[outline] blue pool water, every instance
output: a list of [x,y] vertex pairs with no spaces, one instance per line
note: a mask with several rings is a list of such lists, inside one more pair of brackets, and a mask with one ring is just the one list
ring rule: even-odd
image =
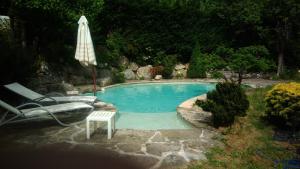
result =
[[135,84],[123,85],[107,88],[102,92],[97,92],[97,96],[100,100],[114,104],[118,111],[116,126],[117,128],[140,129],[185,129],[190,128],[189,124],[188,124],[179,117],[177,116],[176,109],[177,106],[184,101],[190,98],[206,93],[211,90],[216,86],[212,84],[188,83],[174,83],[170,84],[152,83],[150,84]]

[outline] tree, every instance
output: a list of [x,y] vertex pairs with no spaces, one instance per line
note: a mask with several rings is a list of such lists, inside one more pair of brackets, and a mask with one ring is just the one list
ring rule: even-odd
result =
[[[300,6],[299,1],[295,0],[266,0],[266,6],[264,16],[264,27],[263,27],[265,34],[266,40],[268,45],[275,49],[277,54],[277,74],[278,76],[282,74],[284,70],[285,63],[288,53],[292,57],[297,57],[297,54],[293,54],[292,52],[288,52],[288,49],[293,50],[291,51],[299,50],[299,42],[298,38],[300,33],[299,27],[300,9],[299,11]],[[297,43],[298,45],[293,45],[293,43]]]
[[247,47],[243,47],[236,50],[230,58],[228,62],[228,65],[230,69],[234,72],[238,74],[238,78],[237,80],[238,84],[241,84],[243,78],[245,73],[256,72],[265,72],[273,68],[274,65],[270,59],[268,59],[269,55],[269,53],[267,49],[263,46],[249,46]]
[[197,42],[194,49],[190,60],[190,64],[187,72],[187,76],[190,78],[202,78],[206,77],[206,67],[205,63],[203,59],[204,55],[201,53],[199,43]]
[[[42,0],[16,0],[11,3],[9,11],[9,15],[11,19],[12,25],[12,29],[14,32],[14,38],[16,39],[16,43],[22,43],[24,47],[28,46],[33,47],[36,52],[43,55],[47,55],[49,47],[50,46],[59,42],[61,42],[57,44],[74,44],[74,38],[69,38],[76,34],[77,26],[77,22],[81,15],[86,15],[90,23],[94,22],[96,17],[100,12],[103,4],[103,0],[78,0],[74,1],[62,0],[50,0],[46,1]],[[89,24],[93,27],[94,24]],[[55,47],[59,47],[59,45]]]

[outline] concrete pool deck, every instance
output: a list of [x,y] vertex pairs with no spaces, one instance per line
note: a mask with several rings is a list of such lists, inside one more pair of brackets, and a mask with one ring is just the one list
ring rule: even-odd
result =
[[[107,140],[106,129],[99,129],[92,135],[90,140],[86,140],[85,135],[85,122],[83,121],[87,114],[79,112],[79,117],[75,120],[71,119],[71,121],[75,121],[71,127],[62,127],[51,121],[26,123],[14,125],[10,125],[0,128],[0,154],[15,153],[12,157],[13,161],[20,154],[35,151],[40,152],[59,151],[63,154],[69,152],[73,154],[80,153],[84,155],[78,161],[88,159],[87,153],[93,153],[100,162],[97,166],[106,165],[112,168],[175,168],[184,166],[194,160],[206,160],[205,153],[212,147],[219,146],[223,146],[222,141],[222,136],[215,130],[208,126],[198,126],[191,129],[175,130],[140,130],[118,129],[111,140]],[[276,83],[276,81],[255,80],[251,84],[257,86],[266,86]],[[39,160],[38,156],[36,159],[32,158],[30,162],[34,163]],[[192,82],[193,80],[179,80],[179,82]],[[175,82],[169,80],[159,81],[160,82]],[[49,153],[50,159],[56,158]],[[87,87],[83,87],[80,91],[85,91]],[[109,105],[108,107],[99,109],[112,109]],[[206,82],[204,80],[195,82]],[[188,102],[188,106],[192,105]],[[76,163],[76,160],[71,162]]]

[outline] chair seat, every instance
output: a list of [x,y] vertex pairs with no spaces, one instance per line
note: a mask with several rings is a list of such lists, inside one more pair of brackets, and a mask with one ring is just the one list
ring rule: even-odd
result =
[[96,101],[97,97],[95,96],[59,96],[57,97],[51,97],[52,99],[46,99],[40,100],[43,102],[53,102],[52,98],[53,99],[57,101],[60,102],[87,102],[92,103]]
[[[39,107],[27,109],[22,109],[21,111],[26,115],[24,116],[29,117],[38,116],[43,114],[47,114],[47,111],[51,112],[51,113],[55,113],[67,111],[72,111],[80,109],[92,109],[93,107],[87,104],[79,102],[74,102],[70,103],[60,104],[49,106]],[[48,110],[46,111],[44,110]]]

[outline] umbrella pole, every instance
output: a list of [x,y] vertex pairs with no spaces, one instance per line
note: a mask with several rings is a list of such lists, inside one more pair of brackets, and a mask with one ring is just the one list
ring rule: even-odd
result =
[[96,96],[96,77],[95,70],[95,66],[93,66],[93,83],[94,87],[93,92],[94,90],[94,96]]

